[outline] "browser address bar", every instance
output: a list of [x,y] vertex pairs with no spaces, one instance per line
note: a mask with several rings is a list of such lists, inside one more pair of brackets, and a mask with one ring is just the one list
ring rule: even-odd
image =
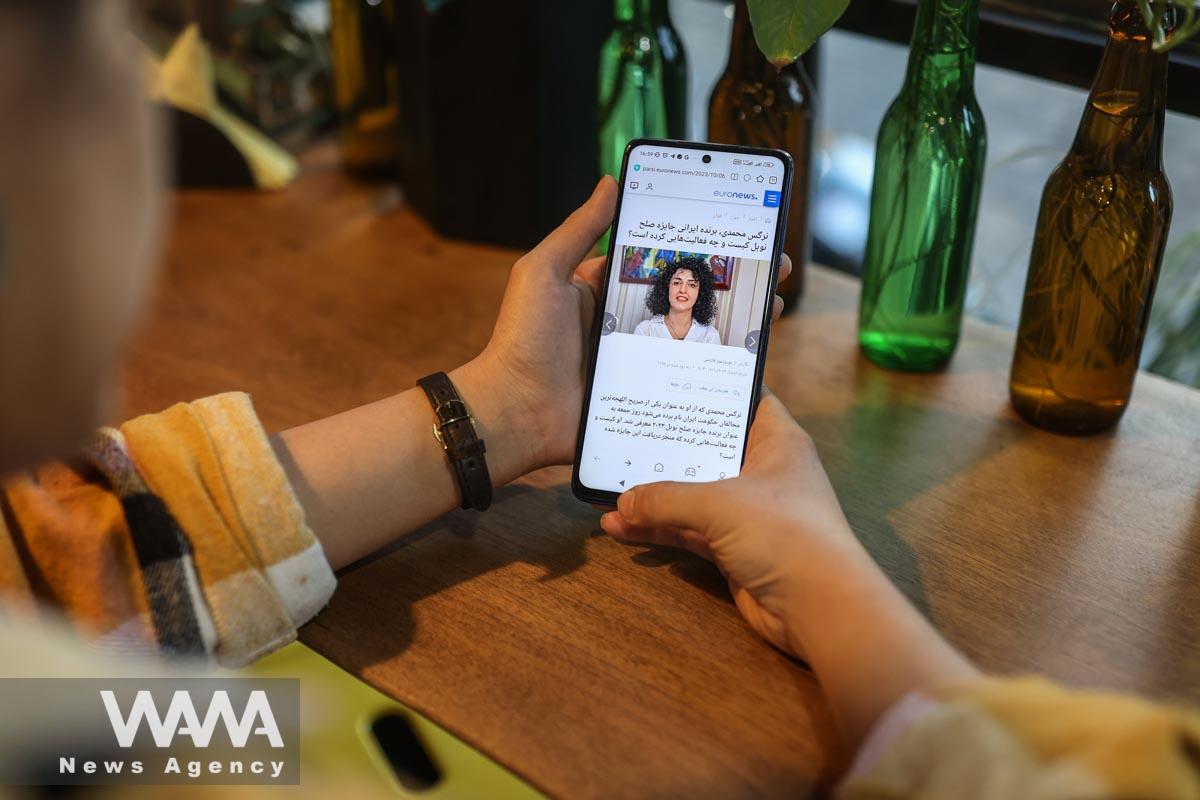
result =
[[727,179],[727,173],[722,170],[690,169],[680,169],[648,165],[641,168],[644,173],[652,173],[665,174],[723,180]]

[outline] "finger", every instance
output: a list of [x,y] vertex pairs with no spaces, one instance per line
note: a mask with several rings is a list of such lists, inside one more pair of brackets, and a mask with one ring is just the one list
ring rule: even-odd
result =
[[791,437],[806,435],[784,405],[774,393],[764,386],[749,437],[748,448],[754,448],[758,442],[773,440],[787,440]]
[[602,515],[600,522],[601,529],[611,537],[624,541],[648,544],[676,546],[681,538],[681,528],[647,528],[634,525],[622,518],[619,512],[611,511]]
[[614,215],[617,183],[609,176],[604,176],[598,183],[589,199],[552,232],[533,250],[522,259],[544,264],[555,273],[565,277],[570,276],[602,234],[610,227]]
[[714,560],[713,552],[705,536],[697,531],[681,528],[645,528],[634,526],[623,520],[618,512],[609,512],[601,517],[601,528],[607,534],[617,540],[633,543],[674,547],[687,550],[708,560]]
[[682,483],[669,481],[641,485],[627,491],[618,498],[617,510],[623,520],[634,526],[642,528],[689,528],[703,532],[706,525],[715,515],[715,498],[723,493],[722,483]]
[[706,536],[700,532],[688,529],[680,529],[679,535],[683,548],[707,560],[716,562],[715,556],[711,546]]
[[783,254],[782,256],[779,274],[779,282],[782,282],[789,277],[793,269],[792,261],[787,254]]
[[784,302],[780,296],[776,295],[773,299],[772,310],[772,319],[776,322],[780,318],[784,308]]
[[599,296],[606,262],[606,256],[598,256],[586,260],[575,270],[575,277],[581,280],[590,287],[595,294]]

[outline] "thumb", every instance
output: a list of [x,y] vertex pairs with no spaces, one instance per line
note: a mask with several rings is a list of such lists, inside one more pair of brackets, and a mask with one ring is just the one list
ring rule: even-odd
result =
[[598,183],[589,199],[575,211],[525,257],[548,265],[552,272],[564,278],[569,278],[599,238],[612,224],[615,211],[616,184],[613,178],[605,175]]
[[701,483],[657,482],[634,487],[618,497],[617,509],[622,519],[632,525],[644,528],[682,528],[703,532],[711,521],[715,503],[714,497],[719,491],[717,484]]

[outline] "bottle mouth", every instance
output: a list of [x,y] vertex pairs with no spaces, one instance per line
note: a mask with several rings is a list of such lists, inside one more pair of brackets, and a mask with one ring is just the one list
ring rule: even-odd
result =
[[[1133,0],[1118,0],[1112,7],[1109,20],[1109,27],[1112,35],[1139,41],[1151,41],[1155,35],[1141,10],[1141,4]],[[1176,5],[1165,0],[1152,0],[1146,4],[1156,16],[1162,29],[1163,38],[1167,38],[1174,32],[1177,22]]]

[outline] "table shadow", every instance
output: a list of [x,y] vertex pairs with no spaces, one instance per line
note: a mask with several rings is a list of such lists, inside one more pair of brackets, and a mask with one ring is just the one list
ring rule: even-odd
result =
[[797,408],[797,420],[814,439],[826,470],[852,528],[866,550],[892,581],[927,618],[929,609],[922,577],[922,566],[912,546],[899,535],[888,517],[925,493],[965,473],[1025,438],[1030,432],[1020,421],[1002,416],[986,417],[960,414],[888,396],[888,384],[882,380],[877,384],[886,393],[881,397],[867,390],[867,397],[840,415],[810,415]]
[[[520,562],[543,568],[539,581],[557,580],[586,564],[585,542],[592,536],[603,535],[596,529],[594,509],[571,498],[569,486],[538,487],[519,483],[497,489],[486,519],[479,512],[459,510],[449,513],[337,572],[340,585],[328,608],[303,627],[300,639],[344,668],[360,674],[363,669],[399,656],[411,645],[417,629],[413,608],[416,603],[486,574]],[[531,510],[541,504],[547,513],[561,514],[565,521],[552,532],[532,531],[525,537]],[[375,601],[387,611],[366,619],[361,614],[362,604]],[[339,598],[353,593],[355,610],[350,610]],[[402,604],[397,604],[396,582],[403,581]],[[563,503],[564,492],[573,503]]]

